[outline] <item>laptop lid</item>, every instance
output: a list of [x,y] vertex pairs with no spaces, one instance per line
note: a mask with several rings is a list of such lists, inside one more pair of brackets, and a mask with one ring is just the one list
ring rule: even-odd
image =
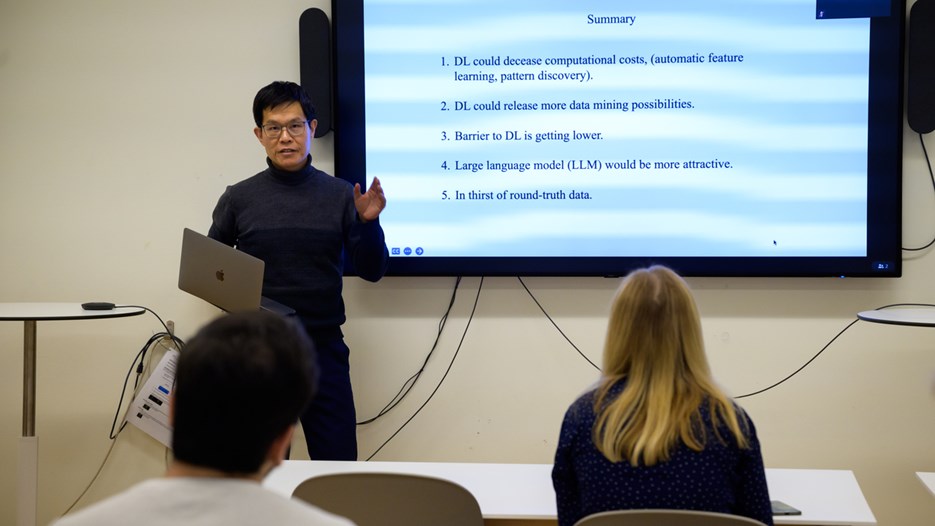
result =
[[263,278],[265,265],[262,260],[185,227],[183,234],[179,278],[179,288],[206,301],[227,312],[245,311],[261,309],[285,316],[292,316],[296,314],[294,309],[262,295]]
[[204,300],[227,312],[259,310],[261,303],[264,267],[263,261],[185,227],[183,234],[178,285],[180,289]]

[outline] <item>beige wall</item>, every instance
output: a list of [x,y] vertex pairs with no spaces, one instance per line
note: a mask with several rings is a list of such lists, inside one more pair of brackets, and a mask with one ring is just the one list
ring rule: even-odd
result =
[[[256,89],[272,79],[298,79],[297,22],[302,10],[328,2],[214,0],[157,2],[0,0],[0,302],[110,301],[143,304],[175,322],[183,339],[217,311],[175,288],[182,227],[206,231],[212,207],[224,187],[261,169],[263,152],[253,136],[249,106]],[[935,471],[935,330],[859,323],[852,327],[803,372],[774,390],[742,401],[757,422],[768,467],[852,468],[882,526],[932,525],[935,501],[914,477],[917,470]],[[379,460],[550,462],[564,407],[597,376],[550,324],[514,278],[486,278],[473,320],[450,374],[431,402],[375,458]],[[808,360],[861,311],[896,302],[935,302],[933,255],[925,252],[907,261],[902,279],[692,279],[702,312],[710,356],[717,376],[732,394],[748,393],[779,380]],[[127,319],[39,323],[38,340],[39,519],[43,525],[66,509],[90,482],[112,444],[107,438],[124,375],[139,347],[160,327],[151,315]],[[346,326],[360,417],[369,417],[380,409],[425,358],[455,281],[451,278],[388,278],[375,285],[349,278],[345,288],[350,320]],[[526,283],[569,338],[593,360],[598,361],[607,306],[616,281],[593,278],[528,278]],[[2,321],[0,341],[0,524],[14,523],[17,447],[21,423],[22,325]],[[396,412],[360,430],[361,457],[366,458],[418,408],[439,381],[457,348],[481,280],[465,277],[444,336],[422,380]],[[100,475],[79,507],[163,470],[166,451],[146,435],[130,427],[118,439]],[[906,130],[904,244],[918,246],[935,234],[935,202],[917,138]],[[313,147],[319,167],[333,168],[330,137]]]

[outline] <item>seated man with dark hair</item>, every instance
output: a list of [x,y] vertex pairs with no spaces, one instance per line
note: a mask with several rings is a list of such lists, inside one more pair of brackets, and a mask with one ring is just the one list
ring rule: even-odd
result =
[[174,427],[172,442],[174,457],[164,477],[145,481],[121,493],[56,522],[56,526],[131,524],[136,526],[189,525],[263,525],[351,526],[350,521],[327,513],[298,500],[290,500],[267,490],[260,485],[263,478],[282,461],[290,445],[298,417],[314,395],[317,373],[308,358],[312,353],[310,341],[303,331],[291,322],[272,313],[258,311],[232,314],[214,320],[199,331],[184,348],[178,360],[176,382],[171,396],[170,413]]

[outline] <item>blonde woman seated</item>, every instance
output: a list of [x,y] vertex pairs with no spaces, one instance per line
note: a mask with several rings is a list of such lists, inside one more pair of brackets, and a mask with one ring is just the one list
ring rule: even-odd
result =
[[581,396],[566,412],[556,453],[552,477],[556,493],[559,526],[570,526],[588,514],[611,510],[659,508],[700,510],[743,515],[772,526],[772,516],[760,447],[752,420],[713,382],[704,349],[699,315],[688,285],[670,269],[656,266],[631,273],[622,283],[613,302],[603,355],[603,375],[596,389]]

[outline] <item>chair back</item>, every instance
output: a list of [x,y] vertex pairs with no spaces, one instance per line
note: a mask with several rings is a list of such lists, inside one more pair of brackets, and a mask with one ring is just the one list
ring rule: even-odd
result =
[[426,476],[396,473],[336,473],[312,477],[299,484],[293,492],[293,496],[332,513],[346,517],[361,526],[483,526],[483,517],[478,503],[474,496],[462,486],[450,481]]
[[637,510],[619,510],[596,513],[580,519],[574,526],[765,526],[762,522],[746,517],[721,513],[687,510],[645,509]]

